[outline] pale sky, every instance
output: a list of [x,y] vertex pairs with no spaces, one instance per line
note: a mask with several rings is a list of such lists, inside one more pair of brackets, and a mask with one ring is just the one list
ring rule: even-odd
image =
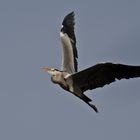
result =
[[63,90],[58,86],[54,85],[50,80],[50,75],[41,71],[41,67],[47,66],[59,69],[61,64],[61,46],[59,34],[62,21],[65,15],[72,11],[75,11],[76,25],[75,30],[77,41],[77,46],[79,57],[79,71],[96,63],[109,61],[110,62],[136,65],[140,65],[140,0],[100,0],[96,1],[90,0],[83,1],[75,0],[68,1],[64,0],[55,1],[41,0],[1,0],[0,3],[0,86],[0,139],[3,140],[83,140],[91,139],[100,140],[135,140],[140,138],[140,78],[129,80],[118,81],[102,88],[86,92],[85,94],[91,98],[99,109],[98,115],[88,106],[83,102],[71,94]]

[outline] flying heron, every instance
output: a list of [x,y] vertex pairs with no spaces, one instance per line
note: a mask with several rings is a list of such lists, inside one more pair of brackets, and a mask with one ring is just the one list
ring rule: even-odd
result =
[[133,66],[121,64],[114,64],[109,62],[105,63],[100,63],[86,69],[78,72],[78,64],[77,60],[78,56],[76,45],[76,39],[74,30],[75,20],[74,15],[75,17],[74,12],[72,12],[65,16],[65,17],[62,23],[61,29],[60,31],[60,35],[62,46],[62,63],[61,70],[56,69],[54,68],[50,68],[46,67],[42,68],[43,71],[48,73],[51,74],[51,81],[56,84],[60,85],[60,87],[78,97],[91,107],[95,112],[98,112],[97,108],[93,103],[92,105],[92,100],[84,94],[85,91],[90,90],[101,87],[116,81],[117,78],[117,80],[133,78],[140,77],[140,66]]

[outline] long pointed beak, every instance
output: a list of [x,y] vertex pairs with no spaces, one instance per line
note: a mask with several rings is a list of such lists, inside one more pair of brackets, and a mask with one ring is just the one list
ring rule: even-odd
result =
[[44,72],[50,72],[51,70],[51,68],[45,67],[44,67],[40,69]]

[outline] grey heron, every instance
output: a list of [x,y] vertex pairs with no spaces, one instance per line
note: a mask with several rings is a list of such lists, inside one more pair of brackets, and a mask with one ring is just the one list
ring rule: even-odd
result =
[[56,69],[54,68],[50,68],[46,67],[42,68],[43,71],[48,73],[51,74],[51,78],[52,82],[59,85],[65,90],[69,92],[78,97],[91,107],[95,112],[98,112],[97,108],[93,103],[92,105],[92,100],[84,94],[85,91],[90,90],[101,87],[116,81],[117,78],[117,80],[133,78],[140,77],[140,66],[133,66],[121,64],[116,64],[108,62],[104,63],[99,63],[93,66],[78,72],[78,62],[77,64],[78,55],[76,45],[76,39],[74,30],[75,20],[74,15],[75,17],[74,12],[72,12],[65,16],[65,17],[62,23],[62,24],[60,32],[60,37],[62,45],[62,63],[61,70]]

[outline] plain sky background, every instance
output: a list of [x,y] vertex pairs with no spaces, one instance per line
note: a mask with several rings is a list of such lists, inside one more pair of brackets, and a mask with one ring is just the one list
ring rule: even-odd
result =
[[61,62],[61,46],[59,33],[62,21],[65,15],[74,10],[76,21],[75,31],[77,39],[77,45],[79,56],[79,71],[85,68],[100,62],[104,62],[108,61],[116,63],[121,63],[135,65],[140,65],[140,0],[87,0],[83,1],[77,0],[50,0],[1,0],[0,3],[0,140],[89,140],[136,140],[140,139],[140,79],[125,80],[119,81],[108,86],[94,90],[85,93],[93,99],[98,108],[100,113],[96,114],[92,109],[79,99],[51,83],[50,77],[47,73],[43,73],[40,68],[46,66],[60,68]]

